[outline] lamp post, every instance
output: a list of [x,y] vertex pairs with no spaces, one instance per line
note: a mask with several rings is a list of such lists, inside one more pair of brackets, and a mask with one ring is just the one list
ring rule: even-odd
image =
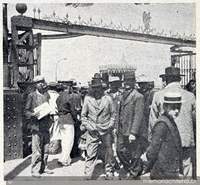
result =
[[66,58],[64,58],[60,60],[56,63],[55,74],[55,80],[57,83],[57,71],[58,65],[61,61],[66,60],[67,60],[67,56]]

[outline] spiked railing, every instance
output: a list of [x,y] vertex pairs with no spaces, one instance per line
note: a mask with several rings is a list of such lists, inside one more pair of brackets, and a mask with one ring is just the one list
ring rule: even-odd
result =
[[82,19],[80,15],[78,16],[77,20],[73,21],[74,22],[69,21],[69,17],[68,12],[65,17],[62,17],[62,18],[55,13],[55,11],[53,11],[52,15],[49,15],[43,14],[42,17],[41,16],[41,11],[38,7],[37,11],[35,7],[33,10],[34,14],[34,18],[36,18],[36,11],[38,15],[38,19],[42,18],[41,19],[54,22],[58,22],[72,24],[76,25],[89,26],[98,28],[102,28],[116,30],[130,32],[145,34],[156,36],[160,36],[174,38],[185,40],[191,40],[195,41],[196,40],[196,36],[195,34],[191,34],[188,36],[184,33],[185,34],[174,33],[171,30],[169,33],[165,33],[164,30],[157,30],[156,28],[152,28],[146,29],[142,26],[140,25],[136,28],[131,25],[131,24],[128,26],[123,25],[122,21],[119,25],[114,24],[113,21],[110,21],[110,23],[105,22],[101,19],[100,21],[94,21],[92,17],[88,18],[90,19],[86,21]]

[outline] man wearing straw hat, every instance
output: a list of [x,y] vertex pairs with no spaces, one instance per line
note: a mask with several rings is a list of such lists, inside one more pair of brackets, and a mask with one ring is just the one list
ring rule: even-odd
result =
[[150,172],[150,179],[154,180],[163,179],[180,179],[179,174],[183,174],[182,150],[181,140],[179,132],[176,124],[174,120],[177,118],[180,112],[182,102],[181,99],[181,93],[167,92],[164,96],[163,108],[164,112],[159,118],[155,124],[153,128],[153,132],[152,139],[151,143],[147,149],[147,152],[141,157],[144,161],[144,173],[151,171]]
[[195,173],[196,169],[195,152],[194,127],[194,122],[195,118],[194,117],[196,109],[196,102],[194,94],[183,89],[182,89],[180,84],[181,76],[185,76],[180,74],[180,68],[175,67],[171,66],[173,67],[167,67],[165,70],[165,74],[159,76],[162,78],[165,77],[167,86],[163,89],[155,93],[152,103],[151,110],[150,109],[149,130],[149,139],[151,142],[152,130],[152,129],[160,115],[163,113],[163,109],[164,95],[166,92],[170,92],[181,93],[183,102],[182,105],[179,116],[175,119],[178,129],[179,130],[182,143],[183,153],[184,175],[183,179],[184,178],[192,178],[194,179],[196,175]]

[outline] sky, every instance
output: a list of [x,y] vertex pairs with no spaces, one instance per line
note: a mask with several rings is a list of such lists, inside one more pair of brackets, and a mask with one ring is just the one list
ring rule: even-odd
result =
[[[136,76],[145,75],[145,78],[150,81],[154,81],[156,86],[160,86],[161,84],[160,74],[164,73],[164,69],[171,65],[170,50],[171,45],[156,44],[108,38],[89,36],[81,36],[83,37],[69,38],[65,39],[47,40],[42,40],[42,74],[48,82],[56,80],[56,68],[57,70],[57,80],[69,80],[70,78],[74,78],[83,85],[87,85],[87,83],[96,72],[99,72],[99,65],[115,63],[118,63],[123,55],[127,63],[135,64],[136,68]],[[33,17],[33,9],[36,8],[41,10],[40,17],[49,16],[55,12],[60,18],[64,18],[68,14],[70,22],[78,21],[78,17],[80,16],[81,20],[88,21],[91,19],[97,23],[103,20],[103,22],[108,24],[112,21],[117,27],[122,23],[126,28],[130,25],[135,28],[139,26],[144,26],[142,18],[143,11],[150,12],[151,20],[150,26],[160,32],[163,30],[165,34],[169,35],[170,31],[175,34],[178,32],[181,36],[185,33],[188,36],[196,33],[196,8],[194,3],[164,3],[160,4],[156,3],[152,3],[147,5],[136,5],[133,3],[96,3],[91,6],[75,8],[71,6],[66,6],[62,3],[29,3],[27,5],[28,9],[24,16]],[[10,17],[18,14],[15,9],[15,4],[8,4],[8,25],[10,25]],[[41,32],[43,34],[47,33],[40,30],[34,30],[35,33]],[[35,17],[38,18],[37,12]],[[61,60],[64,58],[68,58],[65,60]]]

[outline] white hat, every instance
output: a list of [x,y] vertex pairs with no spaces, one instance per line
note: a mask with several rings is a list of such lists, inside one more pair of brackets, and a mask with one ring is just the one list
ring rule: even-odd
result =
[[120,78],[116,76],[109,76],[109,83],[114,82],[119,82],[120,80]]
[[33,82],[37,82],[44,81],[46,79],[42,76],[39,75],[34,77]]
[[172,104],[178,103],[182,103],[181,97],[183,96],[179,93],[169,92],[168,92],[164,94],[164,103],[174,103]]

